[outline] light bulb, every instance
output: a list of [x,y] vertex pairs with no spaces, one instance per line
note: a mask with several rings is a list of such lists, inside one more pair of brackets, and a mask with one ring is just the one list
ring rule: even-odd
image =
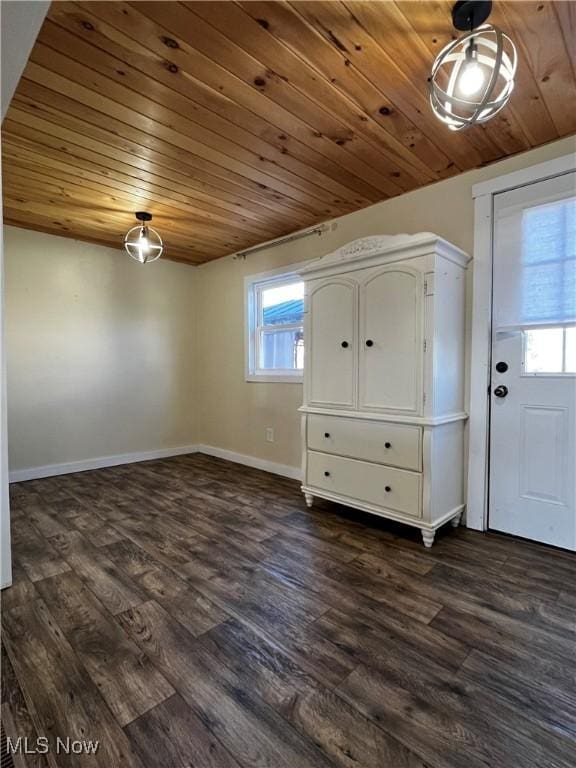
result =
[[150,244],[147,235],[146,229],[142,228],[139,238],[138,243],[139,258],[141,262],[145,262],[147,256],[148,256],[150,248]]
[[472,60],[466,63],[461,74],[458,79],[458,90],[465,96],[470,96],[475,94],[480,91],[485,81],[485,74],[483,69],[477,62]]

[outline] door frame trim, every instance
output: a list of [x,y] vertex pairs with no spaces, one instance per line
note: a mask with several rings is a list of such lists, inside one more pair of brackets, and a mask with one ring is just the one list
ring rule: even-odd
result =
[[489,454],[489,400],[488,391],[491,367],[492,305],[493,225],[494,195],[576,171],[576,154],[570,154],[473,185],[472,192],[474,203],[474,243],[473,268],[470,381],[468,471],[466,525],[477,530],[486,530],[488,526]]

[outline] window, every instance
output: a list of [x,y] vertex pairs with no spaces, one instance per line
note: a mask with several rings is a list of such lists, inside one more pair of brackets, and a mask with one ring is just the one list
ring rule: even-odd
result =
[[523,363],[524,373],[533,375],[552,374],[576,374],[576,326],[569,327],[560,327],[528,329],[523,332],[524,338],[524,358]]
[[304,283],[293,273],[284,272],[276,275],[251,277],[246,279],[247,319],[247,381],[302,381],[304,353],[303,330],[304,298]]

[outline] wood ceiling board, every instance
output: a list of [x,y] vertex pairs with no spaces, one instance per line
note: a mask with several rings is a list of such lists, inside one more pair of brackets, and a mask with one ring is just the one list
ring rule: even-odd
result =
[[22,171],[16,180],[8,180],[4,188],[4,197],[10,199],[12,193],[37,202],[39,211],[43,203],[53,206],[64,204],[73,214],[80,210],[90,216],[118,221],[121,231],[126,231],[126,210],[138,210],[148,207],[154,218],[154,228],[171,232],[172,240],[175,245],[188,240],[190,231],[194,232],[195,242],[206,247],[214,247],[230,245],[236,246],[243,241],[239,236],[233,233],[228,233],[228,242],[224,239],[216,241],[210,237],[210,231],[187,215],[178,213],[159,205],[147,206],[140,199],[123,197],[117,194],[97,194],[71,183],[60,185],[55,181],[49,184],[48,177],[38,174],[32,174]]
[[[111,76],[120,78],[122,83],[137,89],[141,83],[143,74],[153,78],[194,102],[199,120],[219,133],[223,132],[222,121],[218,122],[218,118],[223,118],[225,131],[229,121],[234,124],[228,131],[229,138],[235,141],[243,138],[260,152],[269,153],[272,145],[277,160],[279,152],[283,157],[279,160],[292,161],[294,172],[301,172],[301,168],[293,159],[304,162],[307,169],[312,168],[357,193],[369,197],[381,194],[397,194],[399,186],[386,177],[381,177],[372,166],[340,151],[332,142],[324,141],[322,154],[298,142],[293,143],[289,154],[283,152],[284,144],[278,138],[278,129],[270,137],[269,124],[256,115],[208,88],[202,86],[193,68],[189,73],[185,68],[158,56],[152,56],[146,48],[126,54],[123,46],[138,45],[133,39],[119,33],[94,15],[89,15],[94,30],[88,31],[81,27],[87,40],[110,53],[121,55],[132,66],[119,69],[109,60],[112,70]],[[62,12],[57,18],[58,23],[70,30],[78,27],[78,18],[88,14],[74,11],[67,14]],[[95,13],[106,13],[106,4],[95,3],[94,7]],[[267,138],[256,145],[261,136]],[[59,10],[65,5],[65,9],[71,7],[60,3]],[[342,190],[335,189],[335,194],[342,194]],[[162,44],[164,56],[167,48]],[[79,60],[84,60],[79,51]],[[247,139],[245,131],[251,134]],[[73,54],[68,48],[66,53]]]
[[342,147],[348,152],[354,154],[366,164],[384,168],[387,173],[400,171],[394,164],[395,159],[388,157],[388,135],[377,123],[367,118],[367,114],[333,86],[329,79],[319,78],[319,73],[279,41],[267,30],[235,4],[211,3],[185,3],[186,7],[194,13],[194,27],[207,21],[214,29],[207,28],[212,35],[217,30],[215,52],[232,42],[249,53],[258,64],[260,75],[253,79],[260,82],[258,87],[274,99],[280,98],[281,103],[289,105],[297,114],[306,115],[310,125],[315,127],[318,138],[328,137],[338,146]]
[[[197,153],[219,164],[234,168],[242,175],[299,201],[311,199],[318,205],[333,205],[337,210],[346,208],[341,187],[334,181],[334,189],[326,189],[317,183],[286,169],[278,167],[277,159],[271,152],[268,157],[232,141],[228,136],[220,135],[185,117],[187,106],[177,93],[156,83],[156,88],[166,96],[166,104],[161,104],[144,95],[117,83],[86,66],[40,43],[35,46],[31,60],[69,80],[67,90],[75,99],[88,89],[97,94],[108,94],[99,97],[106,112],[119,115],[132,123],[142,118],[154,124],[153,128],[157,130],[162,126],[172,132],[179,132],[183,137],[194,135]],[[147,87],[147,93],[154,89]]]
[[356,104],[361,104],[371,117],[363,116],[363,122],[374,121],[390,136],[380,133],[379,139],[387,142],[391,151],[413,168],[417,162],[417,170],[429,178],[434,171],[439,177],[446,173],[450,161],[438,147],[428,140],[426,136],[398,110],[391,108],[388,101],[372,83],[350,64],[345,54],[332,45],[285,2],[259,2],[255,0],[241,3],[242,8],[255,20],[295,53],[322,73],[334,88],[348,94]]
[[[168,49],[170,62],[162,61],[163,68],[176,64],[181,76],[197,82],[204,95],[209,88],[216,91],[216,107],[218,112],[227,116],[273,145],[282,153],[286,152],[307,162],[309,158],[319,154],[335,160],[338,166],[346,165],[357,172],[373,174],[372,165],[360,164],[353,158],[342,152],[339,146],[304,122],[300,116],[301,104],[294,106],[295,114],[286,109],[282,97],[277,104],[263,92],[263,86],[254,87],[254,73],[260,73],[262,68],[238,47],[235,51],[235,70],[231,72],[221,67],[216,59],[210,59],[180,38],[177,48]],[[161,39],[152,38],[155,52],[163,59],[168,51],[163,40],[174,40],[165,36],[189,26],[192,18],[187,10],[177,4],[171,4],[168,9],[163,3],[158,11],[155,3],[148,3],[146,9],[148,16],[156,13],[163,32]],[[94,13],[135,36],[149,29],[150,19],[145,19],[133,9],[120,3],[110,4],[92,3]],[[217,33],[209,27],[197,29],[203,22],[199,19],[189,31],[188,36],[193,35],[193,42],[206,51],[213,51],[217,57],[230,41],[214,38]],[[248,70],[247,81],[237,75]],[[429,171],[423,167],[422,171],[429,179]],[[120,12],[118,6],[123,6],[126,14]],[[267,116],[264,121],[259,115]],[[208,34],[201,34],[207,29]],[[358,184],[357,176],[354,185]]]
[[[40,113],[36,110],[29,112],[24,105],[13,104],[23,109],[13,109],[11,117],[26,127],[28,136],[33,135],[33,129],[37,129],[36,140],[42,142],[43,138],[50,134],[50,127],[54,124],[54,131],[61,137],[60,128],[65,128],[67,137],[75,139],[68,144],[73,152],[75,147],[88,145],[87,149],[96,151],[93,146],[106,150],[102,155],[115,161],[113,168],[117,171],[124,169],[128,172],[124,177],[134,188],[131,194],[140,188],[145,191],[146,187],[142,187],[142,181],[149,180],[163,188],[161,194],[165,195],[169,203],[177,208],[187,211],[194,220],[217,223],[222,230],[239,230],[259,236],[265,235],[272,236],[272,230],[268,224],[250,211],[245,212],[238,207],[210,198],[206,200],[195,199],[198,193],[181,185],[181,180],[186,181],[186,176],[163,168],[136,155],[118,151],[102,143],[95,146],[89,131],[83,135],[67,130],[67,119],[63,118],[59,124],[39,119]],[[13,137],[15,129],[20,133],[16,123],[9,123],[6,129],[11,129]],[[173,184],[173,190],[166,184],[165,177]],[[100,158],[95,156],[94,161],[97,166]],[[53,120],[57,120],[57,113],[50,116]],[[116,172],[115,177],[121,182],[121,176]],[[134,179],[131,174],[138,174]]]
[[[293,186],[328,202],[333,194],[357,205],[360,194],[372,195],[364,198],[364,203],[385,190],[372,189],[362,182],[363,192],[351,190],[341,182],[324,173],[320,166],[313,184],[306,178],[313,166],[308,157],[308,165],[272,146],[258,137],[231,123],[190,98],[191,94],[185,96],[155,79],[146,80],[141,72],[125,65],[102,51],[90,60],[87,53],[94,48],[48,22],[46,39],[50,45],[67,51],[67,56],[74,55],[79,62],[84,61],[92,68],[97,67],[99,74],[113,82],[118,79],[119,87],[112,86],[111,95],[121,103],[126,103],[136,108],[136,100],[142,98],[137,89],[147,82],[146,95],[154,105],[146,103],[148,114],[167,124],[173,122],[173,115],[163,109],[164,105],[183,118],[194,121],[193,125],[179,121],[180,128],[186,133],[197,133],[207,145],[226,153],[246,149],[242,156],[245,162],[258,169],[264,167],[269,174],[288,178]],[[169,73],[175,85],[186,84],[185,79]],[[346,178],[346,174],[336,166],[331,171]],[[158,77],[164,78],[168,70],[161,67]],[[84,73],[77,71],[76,80],[82,83]],[[391,186],[386,192],[397,193],[398,187]],[[369,168],[356,168],[356,172],[370,172]],[[239,148],[234,151],[229,142],[233,142]],[[96,85],[101,85],[102,80],[98,80]],[[356,176],[346,180],[352,182]],[[274,166],[279,166],[278,174]]]
[[[145,185],[149,179],[154,177],[147,173],[105,157],[87,152],[86,155],[89,161],[88,166],[97,167],[99,162],[108,167],[111,178],[119,178],[128,179],[135,183],[138,178],[137,174],[140,174],[140,184]],[[19,135],[32,136],[38,144],[42,143],[58,145],[58,139],[53,138],[47,133],[40,133],[27,126],[25,129],[20,128]],[[230,238],[234,235],[226,228],[213,227],[207,239],[222,244],[230,245]],[[202,223],[195,216],[191,207],[186,217],[191,228],[198,232],[202,229]],[[119,172],[114,168],[121,166],[129,172],[133,170],[135,177],[125,175],[119,176]],[[70,151],[77,152],[82,155],[83,147],[69,145]],[[6,133],[6,143],[10,144],[12,138],[11,133]],[[149,206],[151,214],[155,212],[155,205]],[[8,120],[7,131],[11,131],[11,124]],[[163,199],[159,194],[155,199]],[[131,222],[133,214],[128,214]],[[176,231],[172,237],[176,238]]]
[[53,3],[3,127],[6,221],[14,224],[111,245],[134,223],[134,209],[149,209],[167,245],[167,256],[197,264],[343,214],[576,131],[576,82],[574,70],[574,3],[495,2],[491,20],[501,26],[517,44],[520,57],[517,85],[509,106],[487,124],[459,133],[450,132],[430,111],[426,81],[435,55],[453,37],[449,2],[435,0],[428,2],[258,2],[63,2]]
[[[82,125],[83,130],[92,131],[94,127],[107,131],[107,142],[119,147],[136,146],[141,157],[153,159],[159,164],[184,172],[186,176],[186,186],[193,190],[192,196],[199,194],[212,205],[226,208],[231,205],[231,210],[252,211],[265,221],[273,210],[276,219],[292,224],[301,220],[302,216],[309,215],[307,208],[278,194],[268,199],[257,185],[248,186],[242,184],[242,179],[229,172],[224,176],[213,175],[218,169],[185,151],[150,134],[131,127],[99,112],[29,80],[23,80],[18,93],[28,97],[35,110],[41,111],[46,108],[55,109],[60,116],[70,124]],[[19,103],[16,96],[14,103]]]

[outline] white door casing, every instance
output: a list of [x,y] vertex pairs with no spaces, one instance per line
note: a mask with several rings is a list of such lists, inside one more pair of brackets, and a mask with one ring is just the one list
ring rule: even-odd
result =
[[[576,291],[574,284],[576,269],[576,202],[576,174],[567,174],[495,196],[494,209],[494,265],[490,447],[489,523],[490,528],[576,551],[576,373],[558,371],[567,362],[542,362],[538,372],[530,360],[528,340],[531,335],[552,332],[557,339],[576,321]],[[544,340],[539,353],[549,356],[551,346]]]

